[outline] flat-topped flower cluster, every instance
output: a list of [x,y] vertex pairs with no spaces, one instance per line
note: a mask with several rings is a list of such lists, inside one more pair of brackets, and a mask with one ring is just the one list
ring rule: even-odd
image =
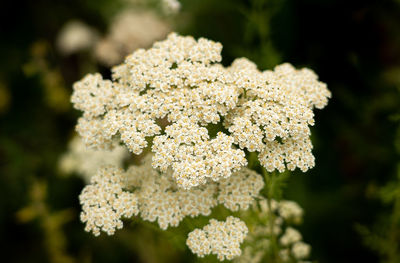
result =
[[[83,116],[78,120],[77,130],[88,147],[100,149],[109,149],[117,136],[133,154],[140,154],[149,142],[147,138],[152,138],[153,167],[165,171],[172,167],[175,181],[185,189],[204,184],[210,179],[214,181],[229,177],[232,173],[247,165],[245,150],[259,153],[259,161],[268,171],[300,168],[303,172],[314,166],[309,126],[314,124],[313,108],[323,108],[327,103],[330,93],[324,83],[318,81],[316,75],[309,69],[297,70],[288,64],[279,65],[272,71],[258,71],[254,63],[243,58],[235,60],[228,69],[220,65],[222,44],[201,38],[197,41],[191,37],[183,37],[172,32],[165,41],[157,42],[149,50],[139,49],[125,59],[125,63],[113,68],[112,80],[103,80],[100,74],[90,74],[75,84],[72,99],[75,108],[83,111]],[[214,138],[210,138],[206,128],[208,124],[217,124],[222,122],[227,131],[221,132]]]
[[[313,108],[324,108],[331,94],[325,86],[310,69],[297,70],[289,64],[280,65],[273,70],[259,71],[254,63],[244,58],[236,59],[229,68],[220,65],[222,44],[202,38],[198,40],[171,33],[165,41],[157,42],[148,50],[140,49],[127,57],[124,63],[113,68],[112,80],[104,80],[100,74],[89,74],[74,85],[72,99],[75,108],[84,112],[76,128],[87,147],[103,151],[113,149],[115,142],[125,146],[131,153],[140,154],[145,150],[152,152],[145,156],[142,165],[129,167],[126,171],[110,167],[102,168],[80,195],[80,200],[83,207],[82,221],[86,222],[86,230],[98,235],[102,231],[113,234],[116,228],[122,227],[121,217],[139,215],[145,220],[158,223],[161,229],[178,226],[184,217],[209,216],[213,207],[220,204],[232,211],[247,210],[254,200],[262,198],[259,193],[265,184],[261,175],[247,167],[250,153],[255,152],[260,164],[269,172],[299,169],[305,171],[314,166],[309,126],[314,124]],[[189,234],[187,245],[198,255],[216,254],[219,259],[232,259],[241,254],[240,246],[248,231],[245,223],[238,218],[228,217],[225,222],[213,220],[201,230],[197,229]],[[282,242],[290,242],[296,235],[289,231]],[[285,205],[280,206],[281,217],[285,217]],[[286,204],[287,211],[293,211],[294,207]]]

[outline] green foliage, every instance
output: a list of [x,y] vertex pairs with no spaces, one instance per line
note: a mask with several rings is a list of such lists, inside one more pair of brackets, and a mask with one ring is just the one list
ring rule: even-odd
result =
[[[400,161],[397,162],[396,176],[390,181],[383,186],[379,188],[377,197],[389,208],[381,216],[381,217],[370,230],[368,227],[360,225],[356,225],[357,229],[362,236],[365,245],[376,251],[380,256],[381,262],[388,263],[395,263],[400,261],[400,245],[399,247],[400,239]],[[395,143],[395,147],[397,151],[397,156],[400,156],[400,148],[398,143],[400,139],[399,127],[396,131]],[[399,124],[398,114],[394,114],[391,119]]]

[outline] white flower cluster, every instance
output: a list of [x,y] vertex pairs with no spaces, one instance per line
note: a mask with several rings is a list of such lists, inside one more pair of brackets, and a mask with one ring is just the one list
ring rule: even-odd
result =
[[234,173],[231,177],[224,179],[217,183],[210,183],[187,190],[178,186],[173,179],[172,171],[169,170],[161,174],[152,168],[151,163],[151,155],[146,156],[142,165],[138,166],[131,166],[126,173],[127,186],[136,188],[135,193],[138,197],[140,214],[143,219],[151,222],[157,221],[161,229],[166,229],[170,226],[177,226],[187,216],[194,217],[200,215],[207,216],[211,214],[211,209],[219,203],[231,210],[236,212],[239,208],[246,210],[262,188],[264,184],[262,177],[256,173],[246,168]]
[[157,220],[160,228],[166,230],[170,225],[175,227],[187,216],[194,217],[200,215],[211,215],[211,208],[217,204],[214,195],[216,192],[216,185],[211,184],[187,191],[181,188],[178,188],[171,176],[169,171],[165,174],[160,174],[151,167],[151,155],[144,159],[143,165],[139,166],[131,166],[126,173],[127,185],[136,188],[135,193],[138,197],[139,203],[140,216],[145,220],[153,222]]
[[91,184],[86,186],[79,197],[82,206],[81,221],[86,223],[85,231],[92,231],[95,236],[99,235],[101,230],[111,235],[115,233],[115,229],[120,229],[124,226],[121,217],[130,217],[138,214],[138,201],[136,195],[122,189],[124,185],[122,179],[123,170],[112,167],[106,166],[100,169],[99,169],[97,174],[91,178]]
[[300,223],[302,219],[303,215],[303,210],[296,202],[287,200],[283,200],[281,201],[280,201],[277,208],[280,216],[286,220],[289,220],[295,223]]
[[243,168],[234,175],[226,179],[222,179],[219,183],[219,188],[218,201],[226,207],[232,211],[247,210],[256,197],[258,197],[260,190],[264,188],[264,183],[263,179],[259,174],[252,170],[245,168]]
[[[240,258],[235,259],[236,263],[248,262],[257,263],[262,262],[268,250],[277,248],[270,245],[271,233],[277,238],[279,251],[278,252],[281,262],[293,262],[304,263],[304,259],[308,258],[311,251],[311,246],[302,241],[302,236],[299,231],[289,225],[301,223],[303,212],[301,207],[293,201],[283,200],[279,202],[272,200],[261,199],[256,203],[254,203],[254,209],[256,210],[261,223],[251,228],[247,237],[246,236],[244,251]],[[270,222],[271,211],[274,217],[272,226]]]
[[[314,157],[311,152],[310,130],[308,126],[314,123],[312,109],[324,107],[330,94],[325,85],[317,80],[317,76],[309,69],[296,70],[289,64],[278,65],[274,71],[259,72],[255,65],[246,59],[237,59],[228,69],[220,65],[222,44],[201,38],[197,41],[191,37],[182,37],[172,32],[165,41],[157,42],[149,50],[139,49],[125,59],[125,63],[113,68],[112,81],[103,79],[99,74],[89,75],[75,84],[72,98],[75,108],[85,112],[78,122],[77,130],[89,147],[100,149],[109,148],[113,138],[120,138],[131,152],[139,155],[148,144],[146,137],[156,136],[152,139],[153,167],[165,172],[172,167],[174,178],[180,187],[187,189],[226,178],[247,164],[244,148],[251,152],[258,151],[260,163],[269,171],[300,168],[303,172],[314,165]],[[219,132],[215,138],[210,138],[206,127],[210,124],[221,124],[222,120],[230,134]]]
[[300,259],[304,259],[308,257],[311,251],[311,247],[310,245],[300,241],[299,241],[295,243],[294,243],[291,251],[295,258]]
[[[130,189],[133,193],[136,199],[135,208],[135,215],[140,213],[141,219],[152,222],[156,221],[162,230],[166,230],[169,226],[176,227],[186,217],[195,217],[199,215],[207,216],[211,214],[211,209],[220,203],[232,211],[246,210],[253,201],[258,195],[264,184],[262,177],[249,169],[243,168],[228,178],[224,179],[217,183],[212,182],[204,185],[187,190],[178,186],[173,178],[172,171],[168,169],[165,173],[161,173],[151,167],[152,155],[148,155],[143,159],[143,164],[138,166],[134,165],[130,166],[126,172],[113,168],[102,169],[98,173],[92,180],[92,184],[87,186],[82,193],[93,193],[94,189],[98,189],[100,180],[108,183],[107,187],[114,189]],[[97,222],[98,213],[88,213],[86,207],[92,207],[94,202],[98,203],[97,210],[103,203],[108,210],[110,205],[106,202],[101,202],[92,198],[81,198],[81,204],[83,205],[85,217],[87,224],[87,229],[92,229],[94,226],[88,226],[92,222]],[[113,182],[116,186],[110,186]],[[120,225],[114,224],[114,228]],[[109,234],[114,232],[107,230]],[[110,216],[115,217],[111,212]]]
[[285,233],[281,236],[279,240],[280,244],[285,248],[280,251],[280,256],[284,261],[288,261],[290,257],[290,253],[295,259],[300,260],[304,259],[308,257],[311,251],[311,246],[301,241],[302,240],[302,236],[299,231],[293,228],[289,227],[287,227]]
[[115,145],[110,151],[104,150],[97,150],[87,149],[85,145],[79,136],[75,136],[69,143],[68,147],[68,151],[62,156],[59,163],[60,169],[64,174],[76,173],[79,175],[88,183],[90,182],[90,179],[97,171],[102,165],[109,165],[118,167],[122,167],[124,160],[126,160],[129,154],[125,146]]
[[281,236],[279,242],[280,240],[281,245],[286,246],[290,245],[299,241],[302,239],[300,232],[295,229],[291,227],[287,227],[285,233]]
[[166,117],[171,124],[165,128],[166,135],[156,136],[153,142],[154,159],[152,164],[163,171],[172,166],[177,183],[187,189],[205,183],[207,178],[217,180],[228,177],[247,163],[243,151],[232,146],[233,138],[222,133],[210,141],[206,128],[199,126],[220,122],[220,115],[226,115],[229,110],[234,108],[239,95],[238,88],[232,85],[226,70],[219,64],[211,64],[221,60],[221,44],[200,38],[197,43],[192,37],[182,37],[171,33],[166,41],[158,42],[149,50],[138,50],[126,59],[125,63],[113,69],[113,82],[103,79],[97,74],[86,76],[82,81],[75,83],[72,101],[76,108],[84,111],[84,116],[78,120],[77,130],[87,145],[96,148],[108,148],[113,137],[118,134],[131,152],[138,154],[148,145],[145,137],[156,135],[162,131],[156,121]]
[[224,124],[231,133],[240,148],[246,148],[249,152],[259,151],[259,159],[262,165],[270,172],[276,169],[281,172],[286,169],[293,170],[297,167],[304,171],[314,166],[314,157],[311,152],[312,148],[309,125],[314,125],[313,108],[322,108],[326,106],[328,99],[331,95],[325,84],[318,81],[317,76],[314,72],[308,69],[297,70],[288,63],[277,66],[273,71],[268,70],[263,72],[259,71],[254,63],[246,59],[242,58],[234,61],[229,70],[233,73],[236,85],[243,88],[242,97],[233,111],[229,112]]
[[210,220],[208,225],[204,226],[203,229],[196,229],[189,233],[186,243],[193,253],[197,254],[200,257],[210,254],[215,254],[219,260],[231,260],[236,257],[241,255],[240,245],[243,241],[248,233],[248,229],[245,223],[238,218],[230,216],[224,221],[218,221],[214,219]]
[[[311,248],[301,241],[301,235],[290,227],[281,235],[284,224],[300,222],[303,211],[296,203],[288,201],[274,202],[263,199],[258,195],[264,184],[262,177],[247,167],[246,152],[258,152],[259,163],[269,171],[300,168],[303,172],[314,165],[309,126],[314,124],[313,108],[324,108],[331,93],[310,69],[295,70],[289,63],[278,66],[272,71],[259,71],[255,64],[243,58],[235,60],[231,66],[226,68],[220,64],[222,44],[202,38],[198,40],[171,33],[166,40],[155,43],[149,50],[139,49],[126,58],[125,62],[112,69],[112,80],[104,80],[100,74],[89,74],[74,85],[72,99],[75,108],[84,112],[76,128],[87,146],[94,149],[111,149],[115,141],[124,145],[132,153],[140,155],[147,146],[151,153],[146,156],[141,166],[131,166],[125,173],[112,170],[101,170],[102,177],[94,177],[93,184],[86,187],[81,196],[83,207],[82,220],[87,223],[86,229],[98,234],[101,229],[110,234],[122,225],[120,217],[139,213],[144,220],[158,223],[162,229],[178,225],[186,216],[210,215],[213,207],[220,204],[232,211],[247,210],[255,199],[259,200],[261,221],[267,213],[276,215],[257,227],[251,227],[249,239],[262,239],[257,248],[246,248],[244,256],[254,255],[253,260],[262,258],[269,245],[271,235],[282,236],[279,240],[282,260],[307,258]],[[249,230],[238,218],[228,217],[226,222],[219,222],[213,219],[203,230],[197,229],[190,233],[187,242],[191,250],[200,256],[216,254],[220,260],[231,259],[241,254],[240,246]],[[113,207],[122,193],[128,203]],[[219,132],[215,134],[210,127],[220,127]],[[133,193],[128,196],[121,188],[128,189]],[[130,204],[133,210],[126,210]]]
[[128,9],[121,12],[112,21],[108,34],[97,43],[95,49],[95,56],[100,63],[108,66],[112,66],[122,62],[124,57],[138,48],[147,48],[155,41],[162,39],[171,31],[169,24],[153,12],[149,10],[132,10]]
[[147,144],[145,137],[154,135],[160,131],[160,127],[152,120],[137,110],[124,106],[123,102],[118,99],[118,89],[108,80],[103,80],[100,74],[88,75],[81,81],[74,84],[71,100],[76,108],[84,111],[84,115],[78,120],[78,124],[76,128],[78,132],[87,146],[96,149],[109,149],[112,145],[112,137],[119,131],[122,140],[127,146],[129,150],[139,155]]
[[247,164],[244,152],[238,149],[232,149],[233,138],[221,132],[214,139],[210,140],[207,129],[199,126],[194,121],[187,117],[184,117],[175,123],[169,126],[165,129],[166,135],[159,136],[154,139],[152,150],[156,153],[153,159],[153,166],[160,169],[161,171],[165,171],[171,166],[174,172],[173,175],[177,183],[186,189],[196,186],[205,184],[208,178],[217,181],[222,178],[229,178],[233,172],[237,171],[243,166]]

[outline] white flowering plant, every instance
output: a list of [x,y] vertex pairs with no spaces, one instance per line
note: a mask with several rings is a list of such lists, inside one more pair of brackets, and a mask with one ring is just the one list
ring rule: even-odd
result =
[[204,217],[209,219],[209,224],[193,227],[187,235],[186,244],[193,253],[200,257],[213,254],[220,260],[234,260],[240,262],[260,262],[264,258],[269,258],[271,262],[302,262],[310,254],[310,246],[301,241],[301,234],[289,225],[301,221],[303,211],[296,203],[289,201],[275,201],[278,182],[287,176],[287,172],[298,168],[304,172],[313,167],[315,161],[312,151],[310,126],[314,125],[313,108],[323,109],[331,95],[325,84],[321,82],[313,71],[305,68],[298,70],[288,63],[277,66],[272,70],[260,71],[254,63],[244,58],[237,59],[227,68],[221,64],[221,44],[204,38],[196,39],[171,33],[165,41],[156,42],[150,50],[138,49],[126,58],[124,63],[112,68],[112,80],[104,80],[100,74],[90,74],[74,84],[71,100],[75,108],[83,112],[75,127],[87,148],[98,151],[109,151],[123,146],[133,154],[142,156],[141,165],[130,164],[124,169],[117,165],[101,166],[79,196],[82,207],[81,219],[86,225],[85,230],[97,236],[102,232],[112,235],[123,226],[122,218],[139,217],[146,221],[156,222],[163,231],[177,226],[186,218]]

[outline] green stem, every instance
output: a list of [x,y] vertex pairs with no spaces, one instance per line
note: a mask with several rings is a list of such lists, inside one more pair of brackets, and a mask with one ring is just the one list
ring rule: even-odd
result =
[[248,155],[248,168],[253,169],[253,170],[257,167],[258,163],[258,154],[255,152],[250,152]]
[[280,257],[278,251],[279,251],[278,247],[277,238],[274,232],[275,215],[272,210],[272,204],[271,202],[273,197],[274,189],[275,184],[273,182],[274,180],[272,179],[275,174],[276,173],[268,173],[264,167],[261,167],[267,189],[267,194],[268,215],[270,238],[271,249],[272,255],[271,262],[275,262],[279,263],[281,262]]

